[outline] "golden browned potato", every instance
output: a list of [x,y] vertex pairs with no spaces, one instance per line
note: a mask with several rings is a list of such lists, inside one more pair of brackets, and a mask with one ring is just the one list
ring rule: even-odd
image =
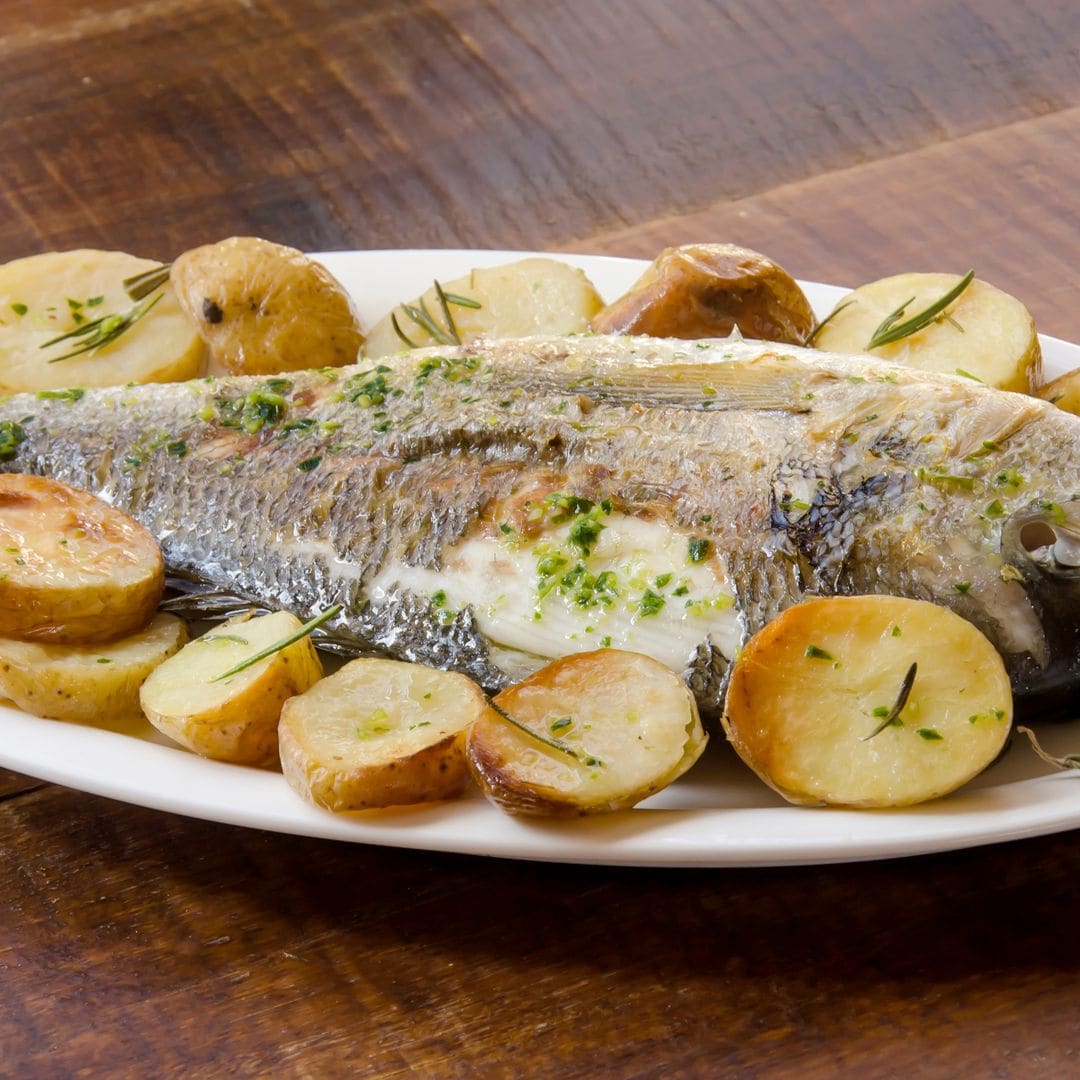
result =
[[905,806],[945,795],[974,777],[998,756],[1008,736],[1012,715],[1011,687],[1002,660],[993,645],[973,625],[946,608],[920,601],[887,596],[854,596],[811,600],[789,609],[751,639],[735,664],[726,698],[723,726],[738,755],[768,784],[793,803],[861,807]]
[[698,759],[707,741],[693,697],[671,669],[644,655],[609,648],[559,659],[501,693],[467,732],[467,752],[471,769],[490,801],[514,814],[565,817],[627,809],[676,780]]
[[1021,302],[977,277],[941,314],[922,329],[899,340],[870,350],[869,344],[883,321],[905,304],[894,325],[901,324],[940,300],[961,280],[958,275],[939,273],[905,273],[861,286],[836,304],[836,312],[821,328],[813,343],[819,349],[843,353],[866,353],[922,370],[969,376],[996,388],[1028,393],[1040,382],[1042,366],[1041,351],[1033,318]]
[[144,717],[139,704],[139,688],[153,670],[182,647],[187,638],[187,625],[173,615],[157,614],[145,628],[115,642],[98,645],[58,645],[0,639],[0,692],[28,713],[53,719],[115,727]]
[[[13,392],[187,380],[199,374],[205,350],[202,341],[167,284],[134,303],[124,291],[123,280],[157,265],[151,261],[115,251],[77,250],[47,253],[17,260],[0,266],[0,391]],[[81,333],[55,340],[76,330]]]
[[85,492],[47,478],[20,474],[0,474],[0,636],[56,643],[87,644],[117,640],[143,627],[153,615],[164,589],[164,564],[158,544],[150,533],[129,516]]
[[[284,701],[314,685],[323,676],[322,664],[308,636],[301,638],[250,665],[250,658],[288,638],[301,628],[300,622],[288,612],[276,612],[262,617],[232,619],[192,642],[157,668],[145,681],[140,692],[141,707],[152,724],[164,734],[202,756],[228,762],[263,767],[278,765],[277,727]],[[225,674],[238,667],[243,667],[234,674]]]
[[499,266],[474,270],[462,278],[438,283],[446,300],[445,310],[435,285],[410,304],[397,306],[371,329],[364,351],[371,358],[393,354],[408,348],[469,341],[481,335],[498,338],[579,333],[589,328],[589,320],[602,307],[602,300],[583,272],[556,259],[532,257]]
[[1074,414],[1080,415],[1080,367],[1062,375],[1048,383],[1043,384],[1036,391],[1037,396],[1054,404],[1064,410]]
[[287,781],[303,798],[332,811],[347,811],[459,798],[468,782],[468,772],[463,753],[464,732],[487,708],[483,691],[467,677],[414,664],[378,659],[357,659],[285,704],[279,728],[281,763]]
[[760,253],[728,244],[696,244],[664,249],[629,291],[605,307],[592,319],[592,328],[596,333],[637,334],[659,337],[691,339],[728,336],[735,327],[747,338],[802,345],[814,325],[814,313],[800,287],[786,271]]
[[187,251],[174,260],[169,275],[179,301],[209,347],[209,374],[265,374],[355,363],[364,339],[353,305],[343,286],[323,267],[298,250],[253,237],[234,237]]

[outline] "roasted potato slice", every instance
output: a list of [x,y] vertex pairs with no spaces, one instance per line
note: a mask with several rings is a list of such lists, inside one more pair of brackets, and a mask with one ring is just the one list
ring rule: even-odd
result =
[[1043,384],[1036,391],[1037,396],[1054,404],[1060,408],[1073,414],[1080,415],[1080,367],[1062,375],[1048,383]]
[[[151,261],[120,252],[92,250],[49,252],[0,265],[0,389],[7,392],[59,390],[63,388],[182,381],[199,374],[205,348],[195,328],[181,309],[174,291],[167,285],[136,303],[126,295],[122,281],[157,265]],[[145,313],[102,346],[61,360],[66,354],[92,341],[91,333],[68,338],[46,346],[49,341],[76,329],[93,327],[95,320],[130,317],[139,310]]]
[[486,700],[478,685],[462,675],[390,660],[358,658],[304,693],[286,702],[279,729],[281,764],[288,783],[305,799],[334,812],[452,799],[461,795],[469,779],[463,749],[464,730],[486,711]]
[[[458,338],[464,343],[482,335],[499,339],[540,334],[570,334],[588,330],[590,320],[602,306],[602,301],[583,271],[555,259],[532,257],[495,267],[474,270],[462,278],[439,284],[447,301],[445,310],[435,285],[410,304],[398,306],[371,329],[364,352],[373,358],[396,353],[408,348],[444,344]],[[393,327],[394,319],[407,342]],[[429,319],[435,331],[424,324]]]
[[129,516],[85,492],[47,478],[20,474],[0,474],[0,636],[54,643],[87,644],[117,640],[145,626],[155,610],[164,589],[164,565],[158,544],[150,533]]
[[1002,660],[992,644],[973,625],[946,608],[920,601],[887,596],[854,596],[811,600],[787,610],[750,640],[735,665],[727,694],[722,726],[739,755],[764,781],[793,803],[859,807],[901,807],[945,795],[972,778],[996,758],[1008,737],[1012,715],[1011,687]]
[[905,304],[899,323],[919,313],[946,295],[960,281],[956,275],[937,273],[907,273],[865,284],[837,303],[834,313],[816,335],[814,343],[818,349],[843,353],[866,353],[923,370],[968,376],[1000,389],[1029,393],[1040,383],[1042,367],[1041,352],[1033,317],[1017,299],[977,278],[929,325],[900,340],[869,350],[869,343],[883,321]]
[[487,797],[507,812],[525,815],[567,817],[626,809],[671,783],[697,761],[707,741],[692,694],[669,668],[642,654],[607,649],[560,658],[494,698],[496,709],[488,709],[468,730],[467,749],[470,767]]
[[326,269],[298,250],[255,237],[234,237],[187,251],[175,259],[168,274],[178,299],[209,348],[209,374],[270,374],[316,367],[354,364],[364,340],[359,321],[347,292]]
[[266,649],[278,644],[301,628],[300,622],[288,612],[276,612],[265,616],[232,619],[190,643],[155,670],[141,687],[140,703],[149,721],[162,733],[204,757],[251,766],[275,766],[278,761],[277,727],[284,701],[308,689],[322,677],[322,664],[308,636],[303,637],[229,676],[224,674]]
[[139,688],[152,671],[181,648],[188,638],[186,624],[173,615],[156,614],[148,626],[116,642],[99,645],[56,645],[0,639],[0,692],[28,713],[49,718],[110,727],[125,726],[143,717],[139,702]]
[[598,333],[639,334],[657,337],[692,339],[727,336],[736,328],[747,338],[802,345],[814,324],[814,313],[800,287],[786,271],[760,253],[728,244],[697,244],[664,249],[629,291],[605,307],[592,320],[592,330]]

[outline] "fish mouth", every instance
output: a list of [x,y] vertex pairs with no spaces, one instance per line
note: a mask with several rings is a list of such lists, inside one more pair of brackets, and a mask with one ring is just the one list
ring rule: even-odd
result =
[[1013,513],[1003,527],[1001,551],[1006,562],[1021,574],[1040,616],[1050,651],[1050,663],[1042,667],[1026,666],[1015,683],[1018,715],[1030,718],[1067,718],[1080,712],[1080,498],[1058,504],[1044,500],[1033,502]]

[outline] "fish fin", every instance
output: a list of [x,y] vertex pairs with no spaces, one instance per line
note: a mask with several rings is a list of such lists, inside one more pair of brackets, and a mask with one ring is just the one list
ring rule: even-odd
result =
[[643,363],[605,366],[597,387],[582,389],[609,400],[618,400],[625,396],[636,403],[663,404],[706,411],[783,411],[791,413],[810,412],[815,385],[836,381],[837,376],[830,372],[812,369],[790,356],[767,353],[754,358],[695,363],[677,361],[650,366]]
[[953,456],[962,459],[971,455],[981,455],[1003,443],[1041,414],[1044,406],[1041,401],[1018,394],[986,393],[977,396],[955,412],[949,429]]

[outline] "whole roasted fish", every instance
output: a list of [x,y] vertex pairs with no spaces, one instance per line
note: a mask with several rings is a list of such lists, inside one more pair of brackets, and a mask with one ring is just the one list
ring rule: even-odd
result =
[[703,707],[713,712],[721,701],[726,669],[743,641],[780,611],[810,594],[891,593],[944,603],[977,624],[1003,652],[1016,690],[1042,708],[1065,703],[1080,680],[1080,420],[1034,398],[991,390],[967,378],[930,375],[877,361],[751,342],[575,337],[473,343],[466,348],[424,350],[381,364],[253,378],[15,396],[0,404],[0,453],[10,469],[43,473],[90,490],[128,511],[158,536],[171,571],[231,597],[307,616],[340,602],[345,609],[329,627],[334,643],[462,670],[493,689],[558,655],[610,645],[647,652],[683,672]]

